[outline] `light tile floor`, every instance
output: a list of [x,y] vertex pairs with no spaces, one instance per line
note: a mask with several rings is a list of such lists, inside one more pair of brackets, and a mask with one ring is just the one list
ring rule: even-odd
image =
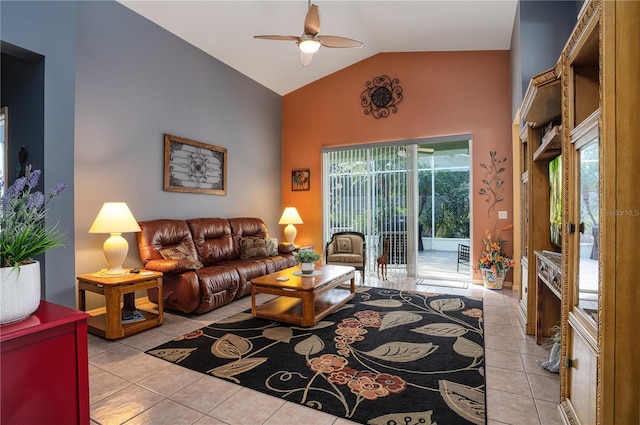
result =
[[[231,304],[202,315],[189,317],[165,312],[163,325],[117,341],[108,341],[89,334],[90,403],[92,424],[215,425],[225,424],[268,425],[347,425],[353,422],[254,391],[217,378],[191,371],[145,354],[145,350],[152,348],[170,339],[250,308],[250,297],[246,297]],[[490,291],[474,284],[465,289],[421,285],[417,288],[413,280],[397,279],[384,282],[368,276],[366,285],[484,297],[487,401],[488,425],[549,425],[560,424],[557,411],[559,396],[559,377],[538,366],[536,360],[548,360],[548,352],[536,345],[532,336],[525,334],[517,316],[517,292],[509,289]],[[266,295],[259,302],[268,300]]]

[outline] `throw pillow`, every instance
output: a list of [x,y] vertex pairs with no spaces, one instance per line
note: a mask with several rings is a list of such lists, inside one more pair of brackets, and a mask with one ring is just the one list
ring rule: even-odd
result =
[[268,257],[267,244],[266,239],[260,238],[241,238],[241,259],[245,259],[260,258]]
[[277,239],[273,238],[267,238],[266,240],[266,244],[267,252],[268,256],[274,256],[278,255],[278,243]]
[[184,244],[181,244],[174,247],[161,249],[160,248],[159,252],[162,257],[167,260],[171,259],[176,260],[180,260],[184,259],[193,263],[194,263],[196,269],[199,269],[203,267],[203,264],[199,261],[192,255]]
[[351,253],[352,251],[351,239],[347,237],[338,237],[336,242],[337,246],[337,252],[344,253]]

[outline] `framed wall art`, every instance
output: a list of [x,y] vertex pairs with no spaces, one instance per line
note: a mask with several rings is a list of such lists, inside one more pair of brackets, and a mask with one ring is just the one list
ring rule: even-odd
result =
[[164,191],[220,195],[226,195],[227,155],[227,149],[220,147],[172,135],[164,134]]
[[292,171],[292,191],[306,191],[310,190],[310,169],[299,169]]

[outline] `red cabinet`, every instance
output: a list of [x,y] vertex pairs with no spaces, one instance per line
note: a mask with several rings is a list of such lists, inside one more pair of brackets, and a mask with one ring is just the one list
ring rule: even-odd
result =
[[38,310],[26,320],[17,323],[0,326],[0,424],[86,424],[90,423],[88,369],[87,324],[88,314],[41,300]]

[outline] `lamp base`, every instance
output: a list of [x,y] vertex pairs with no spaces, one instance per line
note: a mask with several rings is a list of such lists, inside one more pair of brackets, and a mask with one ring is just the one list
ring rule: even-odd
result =
[[127,274],[122,265],[126,258],[128,251],[128,242],[122,237],[121,233],[112,233],[110,237],[103,243],[103,251],[108,264],[108,268],[105,273],[110,276]]
[[294,241],[297,235],[297,230],[293,224],[289,224],[285,227],[284,231],[285,237],[290,244],[295,246]]
[[127,274],[125,269],[121,266],[118,267],[108,268],[104,273],[109,276],[122,276]]

